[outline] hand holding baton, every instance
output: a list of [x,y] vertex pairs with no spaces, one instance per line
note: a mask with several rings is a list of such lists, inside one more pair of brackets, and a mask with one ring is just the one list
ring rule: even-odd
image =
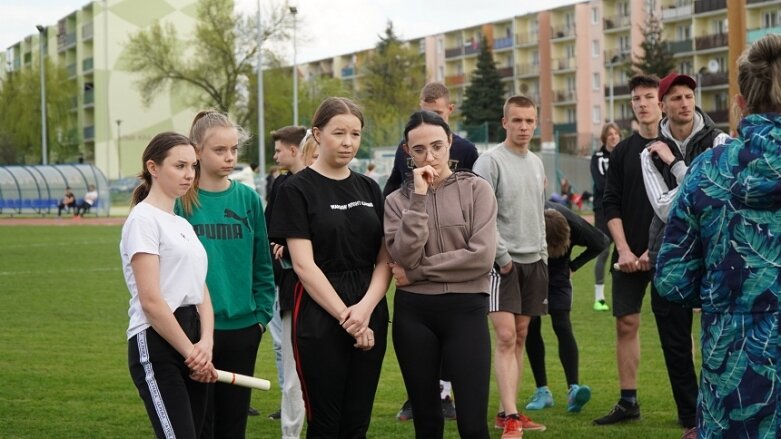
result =
[[270,389],[270,381],[263,379],[234,373],[221,370],[216,370],[217,374],[217,381],[223,383],[236,385],[244,387],[267,391]]

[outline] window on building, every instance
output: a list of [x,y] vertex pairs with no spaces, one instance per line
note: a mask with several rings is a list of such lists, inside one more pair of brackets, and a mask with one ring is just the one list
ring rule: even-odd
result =
[[718,19],[712,20],[711,25],[713,34],[726,34],[728,31],[728,21],[725,17],[724,19]]
[[726,59],[723,55],[719,57],[715,58],[718,64],[718,72],[727,72],[727,67],[726,69],[727,64]]
[[592,86],[593,90],[600,90],[602,87],[601,80],[601,76],[599,72],[595,72],[592,76]]
[[692,61],[690,60],[683,60],[679,65],[679,72],[683,74],[692,75],[693,73],[693,68]]
[[566,58],[574,58],[576,53],[575,46],[574,44],[570,44],[565,47],[565,50]]
[[576,123],[577,118],[576,117],[576,109],[571,107],[566,109],[566,117],[567,123]]
[[443,38],[439,37],[441,38],[437,38],[437,52],[438,54],[442,54],[444,51],[444,43]]
[[767,11],[762,14],[762,28],[770,28],[779,26],[779,23],[781,23],[781,11]]
[[715,108],[716,111],[723,111],[729,109],[729,101],[728,92],[721,91],[714,94]]
[[437,77],[437,81],[441,81],[440,82],[444,80],[444,66],[439,66],[438,68]]
[[592,119],[593,123],[598,124],[602,122],[601,106],[595,104],[592,108]]
[[617,15],[621,17],[627,17],[630,15],[629,6],[629,2],[627,1],[621,1],[616,5]]
[[539,65],[539,51],[537,50],[533,50],[531,53],[531,55],[532,65],[537,66]]
[[599,12],[597,7],[592,7],[591,10],[591,20],[592,24],[599,24]]
[[629,35],[622,35],[618,37],[619,45],[619,50],[621,54],[625,54],[631,52],[631,40]]
[[576,89],[576,79],[574,75],[568,75],[566,79],[566,87],[567,91],[575,91]]
[[677,41],[683,41],[690,40],[691,38],[691,27],[688,23],[684,25],[680,25],[676,27],[676,33]]
[[600,41],[598,40],[593,40],[592,43],[592,57],[599,57],[601,52],[600,47]]
[[539,24],[537,20],[535,19],[531,21],[530,26],[530,34],[533,35],[537,35],[539,31]]

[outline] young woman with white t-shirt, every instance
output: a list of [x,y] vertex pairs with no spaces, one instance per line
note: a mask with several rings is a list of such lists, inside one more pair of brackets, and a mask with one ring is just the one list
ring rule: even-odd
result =
[[206,406],[206,383],[217,381],[212,359],[214,318],[211,301],[205,283],[207,260],[205,251],[189,223],[173,213],[175,200],[186,192],[192,184],[197,162],[194,147],[187,137],[167,131],[154,137],[143,153],[142,183],[134,190],[132,200],[133,208],[123,227],[120,248],[124,276],[131,295],[129,312],[130,322],[127,333],[129,370],[145,406],[157,437],[197,437],[200,433]]

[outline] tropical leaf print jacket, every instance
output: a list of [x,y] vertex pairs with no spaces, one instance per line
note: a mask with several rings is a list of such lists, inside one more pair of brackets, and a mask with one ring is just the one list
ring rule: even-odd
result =
[[704,153],[693,162],[671,212],[657,264],[655,282],[660,295],[669,300],[702,307],[702,367],[698,414],[699,437],[780,437],[781,387],[779,380],[779,295],[781,288],[781,114],[755,114],[747,117],[741,122],[739,138]]

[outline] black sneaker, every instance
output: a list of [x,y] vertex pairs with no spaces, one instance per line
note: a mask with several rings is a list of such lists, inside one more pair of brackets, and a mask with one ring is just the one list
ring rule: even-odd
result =
[[407,421],[413,419],[413,413],[411,404],[409,400],[406,400],[396,416],[397,420],[402,421]]
[[248,415],[251,416],[259,416],[260,414],[260,412],[256,409],[250,406],[248,409]]
[[599,425],[608,425],[630,420],[636,420],[640,418],[640,412],[639,403],[631,404],[625,400],[621,399],[606,416],[594,420],[592,424]]
[[441,400],[442,406],[442,410],[444,418],[448,420],[456,420],[456,409],[454,404],[450,396],[446,396],[445,398]]
[[279,420],[281,417],[281,410],[278,410],[268,415],[268,418],[272,420]]

